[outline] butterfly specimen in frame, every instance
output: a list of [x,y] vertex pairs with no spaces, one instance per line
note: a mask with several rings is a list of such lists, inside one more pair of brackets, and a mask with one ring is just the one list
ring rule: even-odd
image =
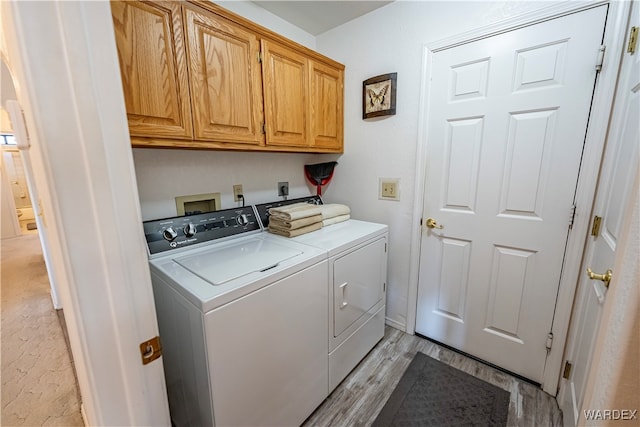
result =
[[369,100],[371,108],[375,111],[376,105],[380,106],[384,105],[385,95],[389,88],[389,84],[387,84],[377,93],[372,89],[366,89],[369,96]]
[[363,82],[363,119],[380,116],[393,115],[396,113],[396,93],[397,73],[391,73],[370,78]]

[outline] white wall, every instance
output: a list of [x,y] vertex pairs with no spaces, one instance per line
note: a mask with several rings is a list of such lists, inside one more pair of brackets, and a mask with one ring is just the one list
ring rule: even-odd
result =
[[[5,238],[14,237],[20,235],[20,229],[16,214],[11,187],[3,159],[0,163],[1,174],[0,177],[0,195],[2,199],[0,215],[0,238]],[[0,62],[0,132],[5,133],[12,133],[12,127],[7,113],[4,107],[7,99],[16,99],[16,92],[12,81],[11,76],[4,59],[6,49],[2,48],[2,59]]]
[[[335,177],[330,199],[350,204],[355,218],[387,223],[390,227],[389,278],[387,317],[395,326],[404,327],[406,322],[409,276],[410,247],[415,183],[419,98],[421,81],[422,47],[427,44],[519,14],[549,6],[549,2],[465,2],[397,1],[317,37],[317,50],[345,65],[345,153],[339,160],[339,175]],[[398,72],[397,111],[395,116],[362,121],[362,80],[390,72]],[[380,201],[377,195],[379,177],[400,178],[400,201]]]
[[[423,45],[441,39],[519,14],[549,6],[550,2],[430,2],[398,1],[318,36],[315,41],[316,50],[346,65],[345,76],[345,152],[342,156],[326,155],[135,149],[134,156],[143,216],[145,220],[175,215],[175,195],[221,192],[223,208],[237,206],[232,200],[232,184],[243,184],[247,203],[254,204],[277,199],[276,185],[278,181],[289,181],[291,198],[315,193],[315,189],[304,181],[303,164],[338,160],[333,180],[323,191],[325,201],[345,203],[351,207],[354,218],[385,223],[390,226],[389,279],[387,317],[391,324],[404,329],[406,323],[412,214],[413,210],[415,163],[418,134],[418,113]],[[370,77],[389,72],[398,72],[397,115],[363,122],[361,108],[362,81]],[[313,47],[308,35],[261,8],[246,2],[217,2],[233,11],[305,45]],[[400,178],[400,201],[379,201],[378,194],[378,177]]]
[[4,162],[4,158],[0,156],[0,196],[1,200],[0,217],[0,239],[15,237],[21,235],[20,227],[17,219],[15,205],[12,194],[11,187]]
[[[222,209],[237,207],[239,203],[233,201],[232,186],[242,183],[246,205],[250,205],[279,200],[277,193],[277,183],[281,181],[289,181],[289,198],[301,197],[315,194],[315,188],[305,182],[304,171],[304,164],[320,163],[324,157],[312,154],[231,152],[218,151],[163,150],[155,149],[134,149],[134,159],[141,204],[143,220],[163,218],[176,215],[175,196],[220,192]],[[332,184],[323,187],[323,193],[332,194]],[[334,176],[339,175],[337,168]]]

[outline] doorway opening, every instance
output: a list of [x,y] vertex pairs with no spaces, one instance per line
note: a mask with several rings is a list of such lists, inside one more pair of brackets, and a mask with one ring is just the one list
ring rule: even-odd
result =
[[16,98],[15,88],[7,65],[2,57],[1,144],[1,154],[3,202],[1,289],[2,337],[2,363],[1,367],[2,387],[2,425],[40,425],[51,422],[61,425],[78,426],[84,425],[80,411],[80,395],[63,312],[55,292],[53,275],[49,265],[44,230],[39,229],[38,207],[33,205],[37,200],[37,192],[32,183],[30,163],[18,149],[14,132],[15,124],[9,117],[7,105]]

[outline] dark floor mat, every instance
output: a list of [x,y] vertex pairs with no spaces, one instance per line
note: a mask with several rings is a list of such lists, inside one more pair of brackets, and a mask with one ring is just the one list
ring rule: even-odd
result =
[[421,353],[417,353],[372,426],[378,427],[387,426],[505,426],[507,422],[510,394],[506,391],[434,359]]

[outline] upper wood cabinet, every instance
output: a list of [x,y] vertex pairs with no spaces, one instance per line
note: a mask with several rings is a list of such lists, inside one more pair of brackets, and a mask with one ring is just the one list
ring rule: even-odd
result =
[[112,1],[111,5],[132,144],[139,147],[152,147],[315,152],[343,152],[343,104],[344,66],[207,1],[192,0],[187,2],[137,1]]
[[263,116],[262,83],[259,58],[260,44],[256,35],[219,16],[208,13],[194,6],[186,5],[184,9],[187,32],[187,45],[189,60],[189,73],[192,93],[191,97],[195,138],[201,140],[223,141],[260,145],[264,139],[262,131]]
[[184,38],[180,4],[173,2],[150,2],[114,1],[111,6],[125,102],[131,136],[192,139],[193,134],[192,127],[188,78],[184,44]]
[[308,61],[306,57],[288,48],[264,40],[262,41],[263,61],[264,106],[266,121],[267,145],[284,146],[307,147],[310,145],[308,131],[309,127],[308,108]]
[[264,100],[266,122],[267,146],[305,147],[311,149],[323,149],[341,151],[343,138],[343,70],[320,63],[292,49],[267,40],[262,40]]
[[344,89],[344,70],[326,65],[315,61],[310,61],[309,70],[309,95],[310,139],[312,147],[343,151],[344,113],[343,109],[344,101],[343,97]]

